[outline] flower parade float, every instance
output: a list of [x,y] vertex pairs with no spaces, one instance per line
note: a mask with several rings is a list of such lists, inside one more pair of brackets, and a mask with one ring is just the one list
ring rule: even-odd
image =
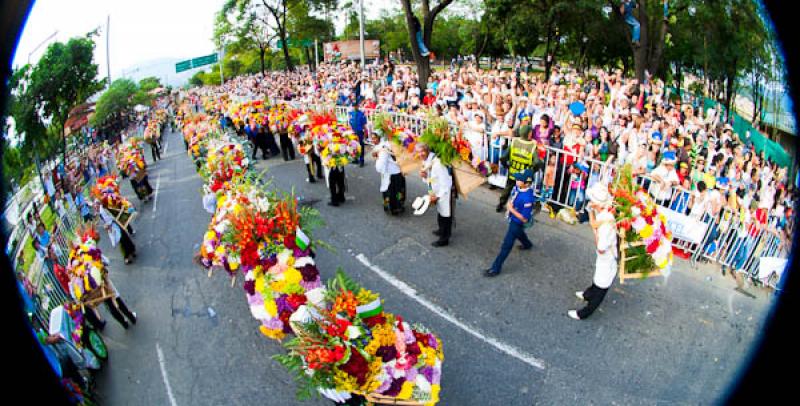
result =
[[146,167],[143,152],[143,143],[141,138],[135,137],[130,137],[123,143],[119,147],[117,151],[117,165],[118,169],[123,175],[123,177],[131,177],[140,179],[146,176]]
[[112,214],[121,227],[126,228],[138,213],[135,208],[120,192],[118,180],[115,175],[107,175],[97,179],[97,180],[91,191],[92,196],[100,202],[102,206]]
[[658,207],[648,193],[634,182],[631,164],[626,164],[621,169],[610,189],[614,200],[615,217],[619,236],[619,275],[620,283],[624,283],[625,279],[644,278],[663,275],[667,276],[670,272],[673,259],[672,246],[672,234],[668,227],[667,220],[663,213],[659,213]]
[[380,136],[386,136],[392,147],[392,152],[403,174],[407,175],[417,170],[421,167],[421,162],[414,157],[415,149],[419,137],[410,130],[394,123],[392,120],[392,116],[386,113],[377,113],[372,118],[371,123],[373,131]]
[[[439,401],[443,355],[442,341],[424,326],[406,321],[400,316],[384,311],[381,296],[362,287],[338,269],[333,279],[323,281],[314,258],[314,247],[324,244],[312,238],[313,231],[322,224],[318,211],[309,207],[299,207],[295,195],[266,190],[257,176],[248,174],[248,165],[241,165],[244,176],[232,175],[219,161],[236,162],[240,148],[226,144],[221,148],[208,147],[207,166],[201,171],[208,187],[215,185],[214,212],[200,248],[197,260],[206,270],[223,269],[231,277],[232,287],[238,275],[244,276],[243,288],[250,312],[259,324],[258,329],[264,336],[281,342],[288,353],[274,357],[297,378],[299,400],[320,395],[337,402],[356,401],[375,404],[434,405]],[[307,118],[298,123],[298,115],[290,125],[301,125],[305,136],[318,140],[327,165],[346,165],[357,155],[360,145],[352,132],[329,115],[306,112]],[[227,134],[220,137],[235,145],[239,141]],[[217,145],[212,138],[208,146]]]

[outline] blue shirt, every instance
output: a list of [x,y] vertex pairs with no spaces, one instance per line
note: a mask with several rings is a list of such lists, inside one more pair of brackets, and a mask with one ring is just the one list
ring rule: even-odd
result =
[[523,216],[528,221],[523,222],[514,215],[510,215],[510,221],[523,225],[531,219],[535,199],[533,189],[529,187],[529,188],[522,190],[516,187],[515,186],[513,193],[514,193],[513,208]]
[[258,126],[257,126],[254,128],[252,128],[248,125],[244,130],[249,139],[253,139],[256,137],[258,130]]
[[363,112],[359,110],[354,110],[349,113],[349,123],[354,132],[358,134],[363,134],[365,125],[367,124],[367,119]]

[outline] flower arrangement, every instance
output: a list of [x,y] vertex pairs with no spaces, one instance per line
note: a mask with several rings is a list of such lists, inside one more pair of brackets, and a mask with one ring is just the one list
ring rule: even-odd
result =
[[642,242],[643,244],[627,248],[626,257],[635,257],[626,266],[626,273],[645,273],[657,269],[663,272],[670,270],[673,258],[671,241],[673,233],[668,229],[666,217],[658,211],[658,207],[646,191],[636,185],[633,180],[631,164],[626,164],[620,171],[618,176],[612,186],[611,190],[615,205],[615,218],[623,239],[626,243]]
[[361,151],[361,147],[357,136],[347,125],[340,123],[331,115],[314,115],[311,119],[311,135],[316,141],[320,149],[320,155],[322,164],[330,168],[335,167],[341,167],[345,166],[358,157]]
[[131,137],[126,140],[126,142],[120,145],[117,154],[118,169],[122,172],[125,177],[136,177],[141,171],[145,171],[145,165],[142,141],[139,137]]
[[288,131],[289,125],[291,122],[292,109],[287,103],[278,103],[269,108],[268,113],[268,118],[270,129],[276,133],[283,133]]
[[120,193],[117,177],[113,175],[107,175],[97,179],[97,180],[91,191],[93,197],[99,200],[100,202],[105,208],[121,212],[132,212],[134,209],[132,204],[124,197]]
[[66,269],[70,279],[69,284],[69,293],[74,299],[79,301],[99,287],[103,285],[103,277],[105,270],[101,252],[97,245],[96,240],[89,238],[82,238],[80,242],[74,245],[70,252]]
[[291,320],[292,329],[298,334],[283,345],[290,353],[274,357],[296,375],[299,386],[298,397],[305,398],[317,392],[334,400],[348,399],[350,393],[361,395],[378,394],[401,400],[413,400],[434,406],[439,399],[441,368],[444,357],[442,341],[423,326],[416,324],[412,326],[400,317],[384,311],[383,303],[378,295],[360,286],[338,269],[335,277],[329,280],[321,300],[301,305]]
[[208,147],[208,152],[205,167],[204,176],[206,179],[208,188],[212,192],[216,192],[222,189],[228,189],[234,184],[239,182],[244,176],[249,165],[249,161],[241,144],[236,142],[227,141],[220,139],[210,141]]

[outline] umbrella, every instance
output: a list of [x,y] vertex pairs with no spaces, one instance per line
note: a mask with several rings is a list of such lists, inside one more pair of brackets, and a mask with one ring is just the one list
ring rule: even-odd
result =
[[585,107],[583,103],[578,101],[571,103],[569,106],[570,111],[576,116],[580,116],[585,110]]

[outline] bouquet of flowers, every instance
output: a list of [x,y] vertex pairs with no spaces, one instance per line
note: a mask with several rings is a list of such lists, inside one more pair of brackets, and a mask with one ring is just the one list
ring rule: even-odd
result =
[[312,118],[311,134],[316,140],[320,149],[320,156],[323,164],[329,168],[336,167],[343,167],[358,157],[361,151],[361,147],[357,136],[347,125],[337,122],[335,118],[329,115],[319,115]]
[[238,183],[244,176],[249,165],[249,161],[240,143],[221,140],[212,140],[209,144],[204,174],[209,188],[211,192],[216,192],[222,189],[228,189],[233,184]]
[[646,191],[636,185],[633,180],[631,164],[626,164],[621,170],[611,189],[615,205],[615,218],[623,239],[626,243],[642,242],[642,244],[627,248],[626,257],[636,257],[626,265],[626,272],[632,273],[647,272],[657,269],[663,272],[669,272],[673,259],[671,239],[673,234],[667,227],[667,221],[664,215],[658,212],[658,207]]
[[145,163],[142,148],[143,148],[141,139],[137,137],[132,137],[127,139],[125,143],[121,144],[118,151],[118,169],[122,172],[125,177],[136,177],[140,172],[145,170]]
[[283,344],[290,353],[274,357],[294,373],[299,386],[298,397],[305,398],[317,392],[335,401],[345,401],[353,395],[380,395],[400,400],[411,400],[431,405],[439,401],[441,369],[444,357],[442,342],[424,326],[406,323],[403,318],[384,311],[383,303],[378,295],[360,286],[338,269],[335,278],[329,281],[321,297],[300,306],[290,318],[292,327],[297,336]]
[[105,266],[100,249],[97,246],[96,240],[89,238],[83,238],[79,244],[75,244],[70,252],[66,270],[70,278],[69,287],[70,294],[74,299],[79,301],[104,284],[103,278],[105,270]]
[[145,142],[151,144],[155,143],[155,140],[160,136],[161,132],[161,124],[163,123],[163,119],[155,118],[150,120],[149,120],[145,129],[143,136]]
[[291,108],[288,104],[282,103],[278,103],[270,108],[268,112],[268,119],[271,130],[276,133],[283,133],[288,131],[289,125],[291,122]]
[[96,183],[92,188],[92,194],[105,208],[121,212],[130,212],[134,210],[132,204],[124,197],[120,193],[117,177],[113,175],[107,175],[97,179]]

